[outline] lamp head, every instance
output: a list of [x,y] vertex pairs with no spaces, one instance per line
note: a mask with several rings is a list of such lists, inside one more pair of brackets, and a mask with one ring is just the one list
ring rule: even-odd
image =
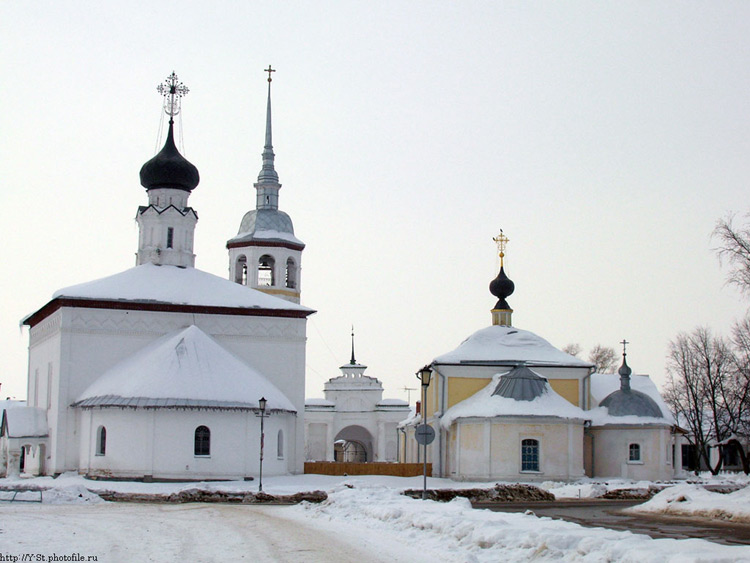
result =
[[429,365],[425,365],[424,367],[419,370],[416,374],[417,378],[420,379],[422,386],[427,387],[429,386],[432,373],[432,369]]
[[267,404],[267,400],[263,397],[257,402],[259,403],[259,407],[261,412],[265,412]]

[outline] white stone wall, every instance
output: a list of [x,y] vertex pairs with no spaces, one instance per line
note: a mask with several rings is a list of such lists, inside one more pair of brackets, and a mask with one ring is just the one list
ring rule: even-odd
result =
[[[459,480],[517,480],[532,481],[577,479],[583,476],[583,421],[569,421],[540,417],[533,421],[527,417],[523,419],[460,419],[450,427],[447,442],[447,477]],[[521,441],[528,438],[538,440],[540,445],[540,472],[521,471]]]
[[[84,410],[80,418],[80,472],[91,476],[140,478],[146,476],[158,479],[241,479],[248,477],[258,478],[260,459],[260,419],[253,411],[229,411],[198,409],[130,409],[107,408]],[[288,473],[289,446],[294,444],[295,416],[290,414],[270,414],[264,420],[265,443],[264,450],[263,474],[268,476]],[[210,429],[210,456],[194,456],[194,430],[202,424]],[[104,455],[96,455],[96,443],[99,426],[106,427],[106,447]],[[277,440],[279,429],[284,433],[282,457],[278,457]]]
[[[664,480],[674,478],[674,461],[672,457],[672,445],[674,441],[669,426],[608,425],[603,427],[594,427],[590,429],[593,439],[594,477],[642,480]],[[641,461],[635,462],[629,461],[629,446],[632,442],[640,445]]]

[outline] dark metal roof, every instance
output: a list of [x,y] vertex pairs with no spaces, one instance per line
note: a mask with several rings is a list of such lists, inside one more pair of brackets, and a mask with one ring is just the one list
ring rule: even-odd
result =
[[[99,407],[144,408],[203,408],[237,410],[250,410],[257,411],[258,407],[249,403],[230,401],[204,400],[177,398],[126,397],[115,395],[104,395],[89,398],[73,403],[72,407],[90,408]],[[281,409],[274,409],[269,412],[296,412],[294,411],[285,411]]]
[[628,388],[627,390],[621,389],[613,392],[604,399],[599,405],[608,408],[610,416],[638,416],[645,417],[664,418],[660,408],[652,398],[641,392]]
[[494,308],[500,310],[505,310],[510,309],[510,307],[506,300],[514,291],[514,282],[508,278],[504,271],[502,265],[496,278],[490,282],[489,287],[491,294],[499,298]]
[[500,396],[517,400],[532,401],[546,392],[547,379],[540,376],[524,365],[520,365],[501,377],[500,381],[492,394],[494,396]]
[[197,186],[200,180],[197,168],[180,154],[174,142],[173,125],[170,121],[167,139],[164,146],[159,153],[143,165],[140,171],[140,183],[148,190],[158,188],[169,188],[178,189],[190,192]]

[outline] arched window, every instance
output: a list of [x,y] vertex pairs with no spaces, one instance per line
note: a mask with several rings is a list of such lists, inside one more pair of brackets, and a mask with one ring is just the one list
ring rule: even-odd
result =
[[637,462],[641,461],[641,451],[640,444],[636,443],[630,443],[629,446],[629,462]]
[[104,426],[100,426],[97,431],[96,440],[96,455],[105,455],[106,451],[106,429]]
[[258,264],[258,269],[257,286],[274,286],[275,284],[274,272],[275,268],[275,259],[269,255],[264,255],[260,257]]
[[279,430],[277,436],[277,459],[284,459],[284,439],[283,430]]
[[522,465],[521,470],[523,471],[540,472],[539,454],[539,441],[535,439],[524,439],[521,443],[521,457]]
[[247,260],[245,255],[240,255],[237,259],[235,264],[234,275],[234,281],[239,284],[247,285]]
[[210,456],[210,431],[208,427],[201,425],[196,428],[194,438],[194,456]]
[[291,258],[288,258],[286,265],[286,277],[285,284],[287,288],[291,288],[293,289],[297,287],[297,274],[295,261]]

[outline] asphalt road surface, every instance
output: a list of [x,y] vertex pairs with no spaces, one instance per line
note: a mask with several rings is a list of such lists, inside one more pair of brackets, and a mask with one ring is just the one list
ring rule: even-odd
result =
[[750,524],[740,524],[708,519],[658,515],[646,515],[623,513],[621,509],[639,504],[643,501],[603,500],[570,500],[568,501],[516,503],[475,503],[474,508],[483,508],[500,512],[523,512],[530,510],[538,516],[545,516],[577,523],[589,527],[600,527],[618,530],[626,530],[656,538],[673,538],[677,539],[698,538],[728,545],[750,545]]

